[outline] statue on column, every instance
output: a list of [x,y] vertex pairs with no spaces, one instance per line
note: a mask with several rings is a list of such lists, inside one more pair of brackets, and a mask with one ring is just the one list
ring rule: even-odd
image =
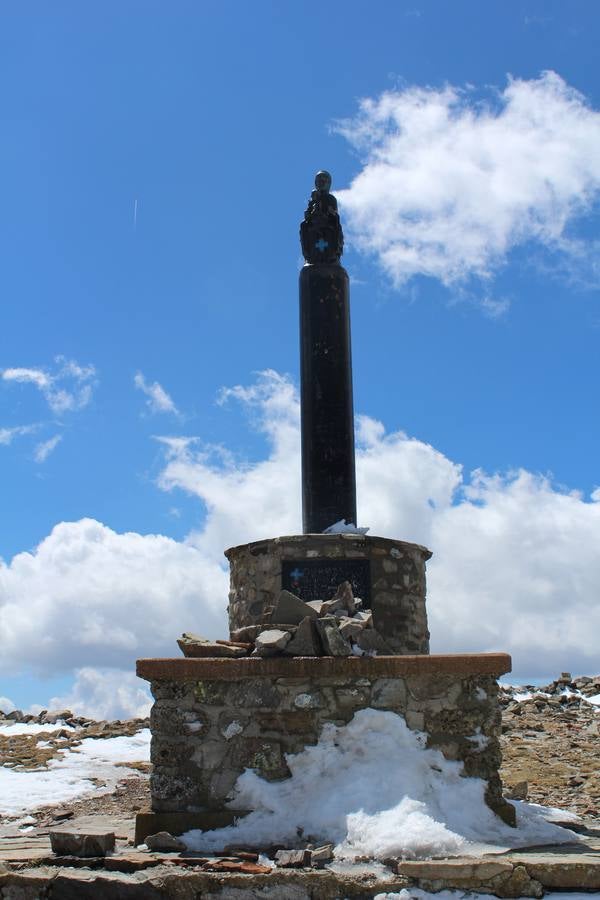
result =
[[338,212],[337,200],[330,192],[332,177],[327,171],[319,171],[315,178],[315,188],[312,192],[303,220],[300,226],[300,236],[303,255],[308,264],[338,264],[343,251],[343,234]]

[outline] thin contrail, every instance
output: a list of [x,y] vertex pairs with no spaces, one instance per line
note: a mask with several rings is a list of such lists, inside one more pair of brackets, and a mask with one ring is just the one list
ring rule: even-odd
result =
[[134,200],[134,213],[133,218],[134,230],[136,230],[137,220],[137,215],[138,201],[136,197]]

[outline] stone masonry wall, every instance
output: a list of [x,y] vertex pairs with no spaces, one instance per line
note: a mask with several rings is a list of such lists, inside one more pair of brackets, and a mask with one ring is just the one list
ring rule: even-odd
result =
[[486,799],[489,806],[509,821],[514,809],[503,800],[498,772],[501,760],[499,745],[500,723],[496,676],[487,674],[421,674],[392,677],[367,676],[351,673],[314,677],[248,677],[229,680],[153,680],[151,686],[155,701],[151,715],[153,773],[151,777],[152,809],[156,812],[194,812],[223,810],[238,776],[249,766],[267,780],[281,780],[290,775],[284,754],[295,753],[317,742],[323,723],[347,724],[356,711],[369,707],[402,714],[409,728],[427,733],[427,746],[439,749],[447,759],[463,761],[465,775],[483,778],[488,784]]
[[229,623],[231,632],[248,625],[261,624],[263,611],[274,604],[282,588],[282,563],[286,560],[368,560],[370,565],[371,593],[370,607],[373,613],[373,625],[396,654],[424,654],[430,652],[425,600],[426,590],[425,563],[432,553],[423,546],[390,539],[351,534],[332,534],[327,535],[296,535],[260,541],[231,548],[225,554],[230,563]]

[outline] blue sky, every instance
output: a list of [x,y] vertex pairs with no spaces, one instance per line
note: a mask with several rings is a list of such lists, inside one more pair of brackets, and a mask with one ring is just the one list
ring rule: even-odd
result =
[[[531,614],[574,607],[561,626],[579,646],[579,607],[597,593],[599,521],[592,493],[599,485],[598,346],[600,331],[598,236],[600,78],[597,63],[600,11],[595,3],[329,3],[321,10],[294,3],[24,3],[2,10],[0,34],[2,200],[0,206],[2,325],[0,340],[0,476],[0,609],[10,646],[0,692],[21,705],[66,695],[86,660],[73,653],[77,632],[61,644],[61,633],[94,620],[99,634],[86,637],[90,663],[108,678],[131,669],[135,656],[167,651],[181,630],[202,630],[204,611],[211,628],[220,628],[227,595],[216,547],[264,536],[264,528],[299,530],[293,387],[298,382],[297,273],[301,262],[297,230],[317,168],[331,170],[348,238],[344,262],[351,275],[355,410],[417,443],[377,444],[377,453],[392,452],[399,492],[395,509],[378,520],[376,475],[358,493],[360,523],[407,540],[440,540],[439,560],[451,555],[439,523],[462,503],[497,522],[515,489],[511,473],[522,469],[530,480],[496,541],[493,526],[473,525],[473,541],[453,553],[472,562],[490,610],[513,593],[516,613],[529,603],[521,578],[488,586],[488,571],[526,570],[526,559],[536,558],[535,585],[544,584]],[[119,579],[99,587],[101,574],[137,552],[103,531],[76,530],[50,538],[56,526],[87,519],[115,533],[172,538],[162,596],[145,610],[143,592],[129,596],[121,655],[111,653]],[[448,638],[450,649],[512,649],[522,673],[554,674],[559,649],[538,663],[504,626],[506,607],[490,635]],[[449,478],[436,524],[422,518],[419,498],[410,500],[405,452],[435,448],[411,474],[411,483],[439,478]],[[279,462],[289,477],[265,515],[247,483]],[[440,649],[445,648],[446,591],[457,590],[457,577],[439,563],[432,576]],[[180,587],[180,553],[190,550],[189,588],[177,619],[170,598]],[[163,645],[136,634],[134,611],[156,621]],[[566,649],[562,667],[593,667],[594,653]],[[116,564],[110,550],[87,571],[80,562],[105,541],[120,547]],[[545,524],[511,540],[515,524],[536,513]],[[501,480],[475,497],[473,470]],[[478,550],[478,527],[503,551],[494,557]],[[193,594],[197,577],[214,584],[219,597]],[[219,391],[237,384],[247,388],[218,404]],[[289,378],[258,382],[256,373],[269,369]],[[197,438],[194,444],[168,445],[156,438]],[[581,533],[591,541],[580,571]],[[48,538],[47,559],[35,551]]]

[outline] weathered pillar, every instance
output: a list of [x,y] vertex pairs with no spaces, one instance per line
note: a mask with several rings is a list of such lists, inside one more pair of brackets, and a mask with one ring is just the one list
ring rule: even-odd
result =
[[349,278],[339,261],[343,248],[343,237],[335,198],[329,192],[331,177],[327,172],[319,172],[300,230],[302,249],[306,262],[300,274],[301,409],[303,533],[319,533],[341,519],[356,525],[356,497],[349,294]]

